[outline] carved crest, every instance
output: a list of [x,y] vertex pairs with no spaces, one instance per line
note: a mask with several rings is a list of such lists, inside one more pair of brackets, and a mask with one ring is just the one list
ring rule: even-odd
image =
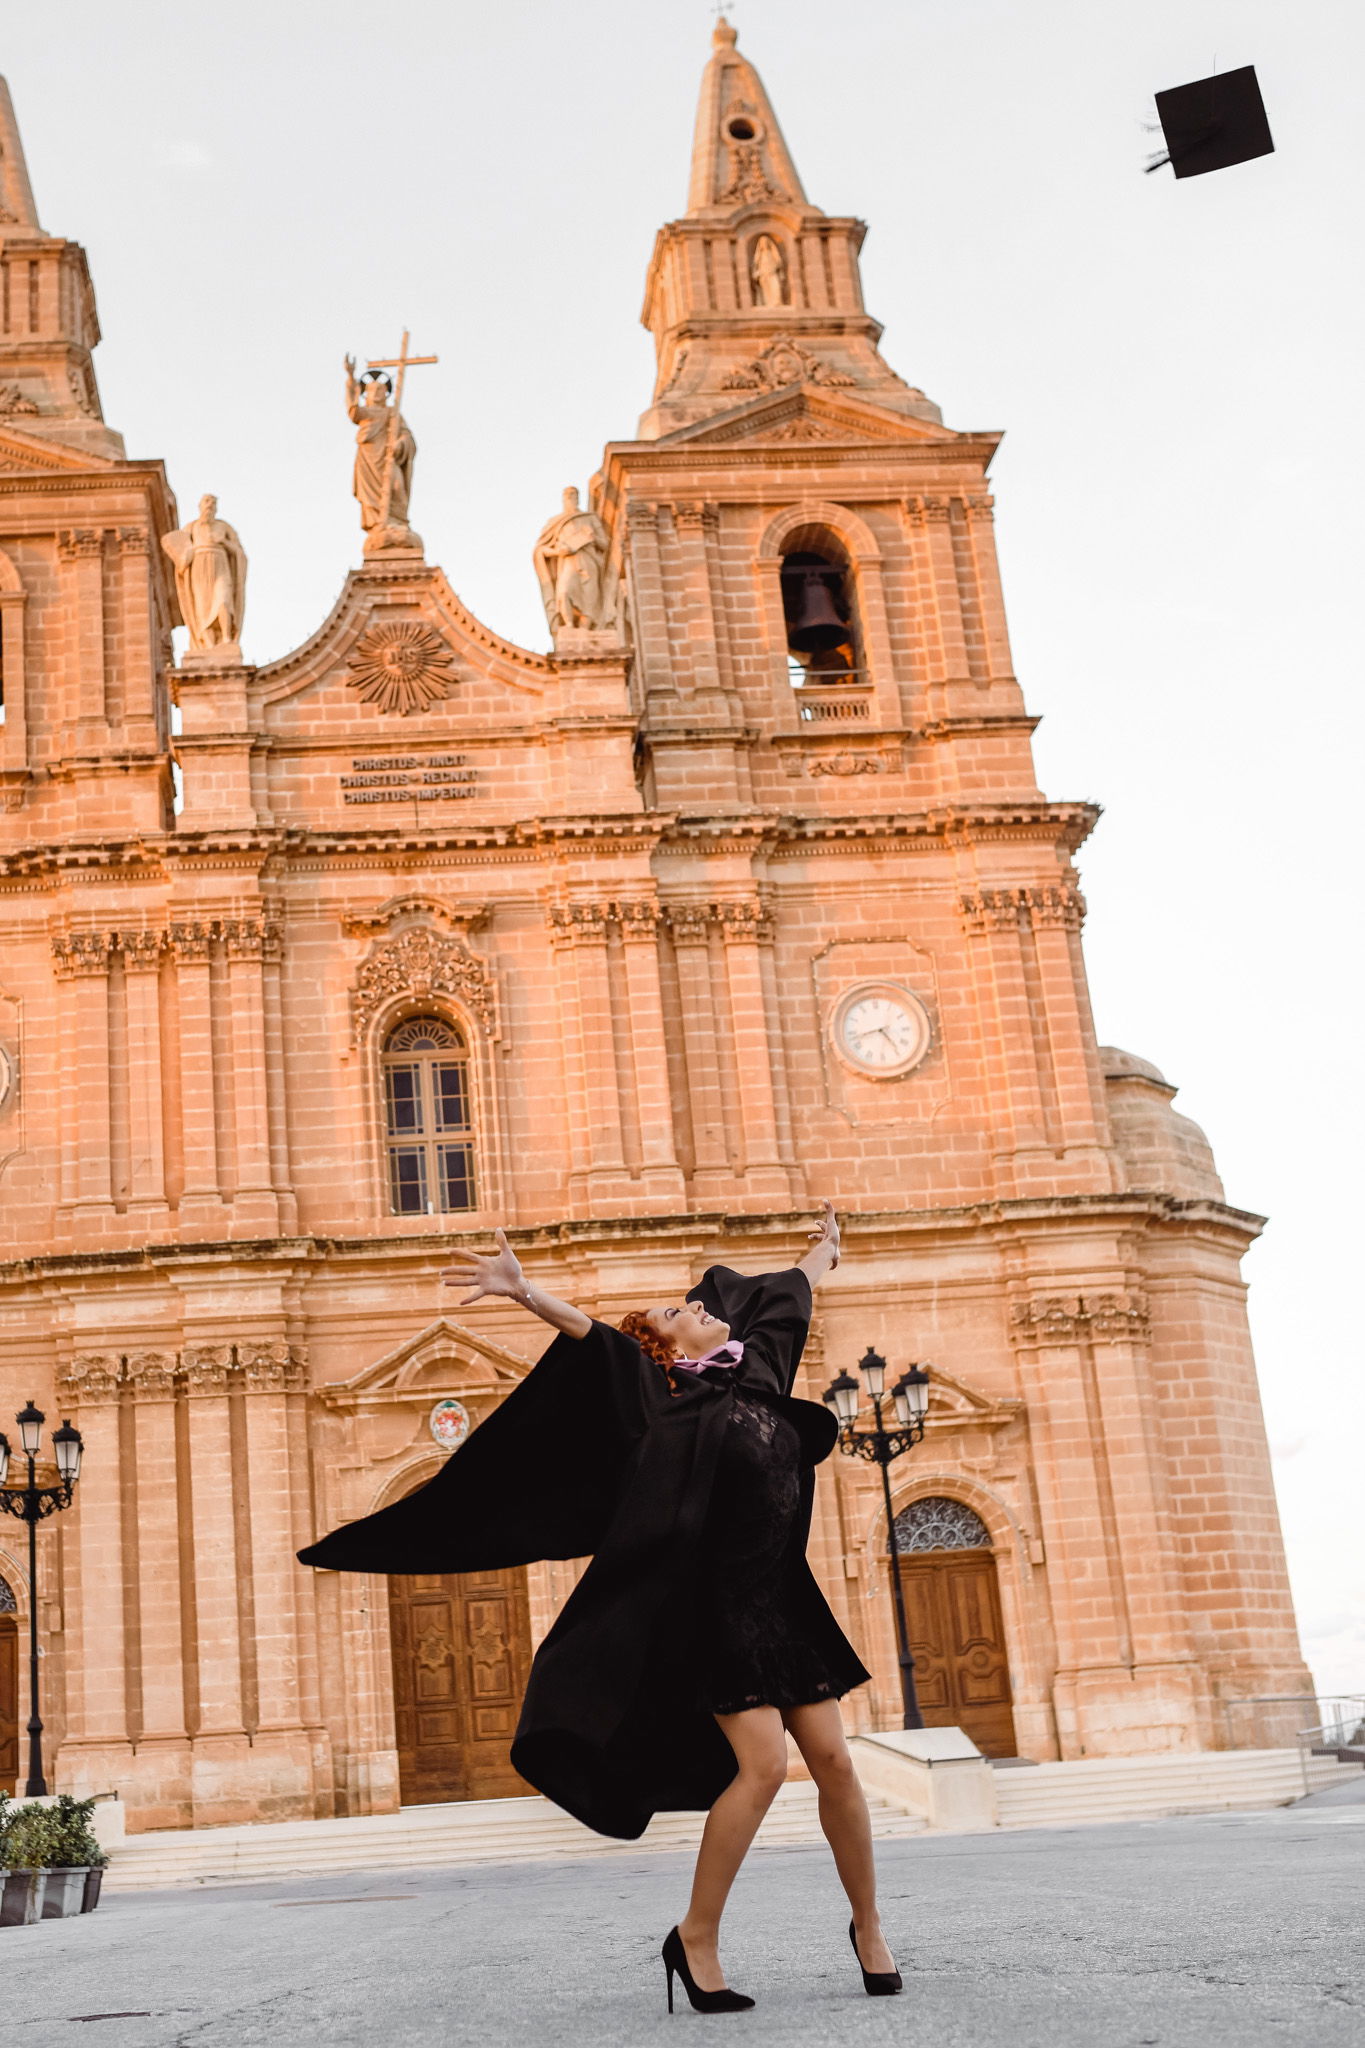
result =
[[361,966],[352,1000],[353,1041],[360,1045],[376,1012],[393,1000],[407,996],[422,998],[448,996],[462,1006],[490,1036],[495,1028],[494,983],[491,969],[459,939],[423,926],[414,926],[375,946]]
[[785,337],[777,337],[759,356],[722,379],[722,389],[760,391],[773,390],[804,382],[831,387],[849,387],[856,381],[853,377],[835,368],[798,342]]
[[447,697],[457,680],[452,671],[452,655],[440,637],[423,623],[408,620],[373,626],[363,635],[349,663],[348,683],[365,702],[374,703],[381,712],[407,716]]

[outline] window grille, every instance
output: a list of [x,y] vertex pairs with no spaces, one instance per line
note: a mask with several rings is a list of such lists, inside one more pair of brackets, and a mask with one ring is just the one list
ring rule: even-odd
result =
[[991,1543],[989,1532],[979,1516],[964,1503],[946,1497],[930,1496],[914,1501],[896,1516],[895,1527],[898,1547],[901,1553],[962,1549],[989,1548]]
[[17,1613],[17,1602],[13,1589],[4,1579],[0,1577],[0,1614],[12,1614]]
[[387,1036],[381,1060],[390,1210],[396,1214],[429,1214],[471,1210],[477,1207],[476,1162],[470,1060],[467,1042],[457,1027],[438,1017],[406,1019]]

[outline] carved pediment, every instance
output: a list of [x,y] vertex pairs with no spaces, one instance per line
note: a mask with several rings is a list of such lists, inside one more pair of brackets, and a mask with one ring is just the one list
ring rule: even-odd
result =
[[371,911],[349,911],[342,916],[342,928],[348,935],[372,937],[389,930],[396,925],[427,921],[436,923],[444,929],[463,934],[477,930],[486,922],[490,908],[487,902],[456,902],[419,895],[407,894],[390,898]]
[[801,386],[771,391],[735,408],[665,436],[662,445],[765,445],[807,441],[837,446],[873,442],[948,445],[978,437],[962,436],[911,415],[889,411],[860,395]]
[[18,426],[12,414],[6,414],[0,426],[0,473],[59,476],[109,470],[116,466],[112,459],[87,450],[74,448],[62,442],[48,439]]
[[443,1397],[503,1395],[522,1380],[534,1361],[449,1318],[440,1317],[419,1333],[345,1381],[326,1383],[313,1388],[314,1397],[325,1407],[342,1413],[397,1405],[423,1407]]
[[1025,1404],[1019,1399],[990,1396],[932,1363],[926,1368],[930,1378],[929,1404],[926,1428],[929,1433],[952,1433],[975,1428],[997,1431],[1018,1420],[1024,1414]]
[[484,680],[539,694],[552,677],[550,660],[505,640],[477,621],[451,589],[442,570],[423,563],[387,562],[381,554],[350,574],[333,611],[315,634],[293,652],[260,668],[257,676],[267,705],[274,707],[320,685],[335,686],[351,708],[399,725],[404,718],[433,708],[457,712],[469,685]]

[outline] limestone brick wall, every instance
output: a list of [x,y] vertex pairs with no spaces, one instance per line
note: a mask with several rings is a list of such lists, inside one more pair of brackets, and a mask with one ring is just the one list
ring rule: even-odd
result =
[[[77,1506],[43,1530],[38,1601],[59,1785],[124,1793],[136,1828],[390,1809],[400,1800],[386,1584],[294,1565],[310,1537],[396,1497],[435,1468],[431,1405],[457,1398],[477,1424],[531,1366],[545,1333],[507,1303],[456,1311],[438,1280],[449,1248],[504,1224],[539,1282],[604,1317],[684,1291],[715,1258],[757,1272],[799,1257],[817,1197],[839,1203],[847,1253],[822,1293],[801,1387],[810,1398],[866,1349],[933,1363],[927,1439],[894,1467],[895,1509],[935,1492],[970,1505],[993,1545],[1020,1751],[1044,1759],[1224,1743],[1227,1699],[1304,1689],[1237,1264],[1260,1222],[1227,1204],[1204,1140],[1147,1062],[1097,1046],[1086,981],[1078,855],[1097,813],[1040,792],[1005,624],[987,473],[999,435],[957,432],[882,360],[856,272],[863,228],[807,201],[757,77],[721,23],[703,97],[688,215],[660,231],[646,301],[660,376],[636,440],[609,443],[592,489],[624,618],[529,652],[485,627],[413,547],[372,551],[307,642],[259,669],[201,653],[170,666],[174,599],[159,541],[177,515],[159,465],[127,462],[89,394],[67,411],[0,418],[0,609],[7,709],[0,736],[0,1405],[72,1415],[87,1439]],[[476,1208],[396,1215],[388,1192],[379,1057],[395,1023],[435,1012],[465,1036],[475,1105]],[[812,1564],[874,1679],[846,1703],[851,1725],[890,1726],[900,1715],[884,1506],[874,1469],[838,1455],[818,1475]],[[856,671],[793,688],[781,589],[784,556],[813,547],[838,566],[850,608]],[[925,1028],[906,1070],[879,1074],[838,1041],[840,1009],[867,987],[895,991]],[[570,1592],[579,1567],[557,1563],[527,1582],[537,1636]],[[89,325],[51,333],[54,364],[92,345]],[[763,293],[753,267],[760,234],[779,252]],[[722,128],[738,91],[757,140]],[[171,695],[184,804],[171,808]],[[29,1596],[10,1552],[0,1553],[21,1610]]]

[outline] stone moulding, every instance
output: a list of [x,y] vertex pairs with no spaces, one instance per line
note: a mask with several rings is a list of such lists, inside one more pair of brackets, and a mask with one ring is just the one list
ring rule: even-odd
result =
[[76,1353],[59,1366],[55,1383],[58,1400],[74,1407],[128,1398],[152,1400],[243,1391],[249,1393],[285,1393],[302,1391],[307,1381],[302,1355],[285,1340],[263,1340],[241,1344],[189,1344],[177,1352],[149,1351],[126,1353],[104,1352]]

